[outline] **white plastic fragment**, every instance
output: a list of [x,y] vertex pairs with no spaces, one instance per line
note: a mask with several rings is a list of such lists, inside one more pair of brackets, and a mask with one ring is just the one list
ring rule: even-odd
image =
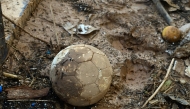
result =
[[184,33],[185,33],[189,32],[190,28],[190,23],[188,23],[179,28],[180,31]]
[[179,29],[182,33],[183,34],[183,38],[181,42],[180,41],[180,45],[182,45],[190,41],[190,23],[188,23],[186,24],[179,28]]
[[74,24],[73,24],[70,22],[66,22],[63,26],[64,29],[71,34],[78,34],[82,35],[89,34],[94,31],[99,30],[99,28],[94,27],[90,25],[78,24],[80,25]]
[[90,25],[79,24],[77,29],[78,29],[77,33],[80,34],[88,34],[94,31],[99,30],[99,28],[96,28]]
[[188,66],[187,68],[186,66],[185,75],[189,77],[190,77],[190,66]]
[[179,80],[181,84],[185,84],[186,82],[186,80],[182,78],[179,79],[181,80]]

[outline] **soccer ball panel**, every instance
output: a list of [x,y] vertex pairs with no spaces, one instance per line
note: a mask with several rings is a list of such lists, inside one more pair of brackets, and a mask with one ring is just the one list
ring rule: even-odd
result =
[[99,70],[97,68],[91,61],[87,61],[87,62],[80,63],[77,70],[76,69],[77,74],[76,72],[76,77],[78,78],[81,83],[85,85],[95,83],[96,79],[97,79]]
[[92,61],[97,67],[99,69],[103,69],[110,66],[109,60],[108,62],[106,55],[105,57],[105,55],[101,55],[96,53],[93,55]]
[[90,84],[83,87],[83,92],[82,90],[81,96],[85,98],[89,98],[89,99],[93,97],[94,96],[95,96],[100,92],[98,86],[94,83],[92,84]]
[[55,80],[57,81],[51,81],[53,82],[52,85],[56,93],[56,94],[60,95],[60,96],[63,100],[68,101],[70,98],[75,97],[80,97],[80,95],[82,91],[82,84],[77,80],[75,76],[62,76],[64,77],[59,77]]
[[111,82],[111,77],[103,77],[103,79],[99,79],[95,82],[98,84],[100,92],[101,92],[109,88],[110,80]]
[[54,64],[51,70],[50,77],[52,81],[57,81],[55,80],[56,78],[54,77],[69,76],[75,76],[76,72],[76,70],[78,67],[78,63],[74,61],[68,59],[68,55],[65,55],[64,59],[63,59],[57,63],[55,66]]
[[57,70],[60,70],[56,72],[59,72],[60,77],[61,75],[66,76],[75,76],[76,72],[76,70],[78,67],[78,63],[74,61],[67,60],[63,62],[61,62],[58,64],[57,64],[56,68],[57,66]]
[[112,75],[112,71],[113,71],[111,67],[107,67],[107,68],[100,70],[99,73],[98,77],[99,79],[103,79],[103,77],[110,77]]
[[75,61],[79,63],[91,60],[92,58],[93,52],[89,49],[85,47],[76,47],[71,49],[70,49],[69,53],[69,57]]
[[106,93],[108,90],[108,89],[105,90],[99,93],[95,96],[93,96],[90,100],[90,104],[93,104],[97,102],[101,99],[102,99],[102,98]]
[[78,44],[80,45],[75,46],[77,45],[73,45],[69,46],[62,50],[55,56],[51,65],[51,70],[54,66],[55,68],[55,65],[61,61],[69,52],[70,49],[72,49],[80,47],[84,47],[86,45],[82,44]]
[[55,68],[58,63],[64,59],[65,59],[65,56],[69,53],[69,49],[63,49],[65,50],[61,50],[55,57],[52,62],[51,66],[51,70]]

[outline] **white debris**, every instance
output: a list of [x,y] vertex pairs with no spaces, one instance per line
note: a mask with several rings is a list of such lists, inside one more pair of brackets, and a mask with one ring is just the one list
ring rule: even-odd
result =
[[82,24],[77,25],[76,23],[74,24],[73,24],[70,22],[66,22],[63,26],[63,28],[71,34],[81,34],[79,35],[89,34],[94,31],[99,30],[99,28],[94,27],[90,25],[86,25]]
[[188,66],[187,68],[186,66],[185,75],[189,77],[190,77],[190,66]]
[[94,31],[99,30],[99,28],[96,28],[90,25],[79,24],[77,28],[78,29],[77,33],[80,34],[88,34]]

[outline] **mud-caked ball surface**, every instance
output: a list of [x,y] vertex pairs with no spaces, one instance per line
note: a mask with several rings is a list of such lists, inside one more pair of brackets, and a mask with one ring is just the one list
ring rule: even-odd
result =
[[85,45],[81,44],[82,45],[73,45],[66,48],[62,50],[57,54],[52,63],[50,73],[50,78],[52,82],[52,86],[59,98],[68,103],[75,106],[87,106],[93,104],[97,102],[102,98],[104,97],[110,86],[112,78],[112,68],[108,59],[105,54],[101,51],[94,47],[89,45]]

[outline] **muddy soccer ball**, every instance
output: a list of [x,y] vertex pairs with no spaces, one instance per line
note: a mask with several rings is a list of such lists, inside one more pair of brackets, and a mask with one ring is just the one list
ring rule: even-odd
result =
[[109,88],[111,83],[112,77],[112,68],[108,59],[105,54],[96,48],[92,46],[88,45],[84,45],[80,44],[82,45],[73,45],[66,48],[59,52],[54,59],[51,66],[50,74],[50,78],[52,82],[52,86],[59,98],[72,105],[77,106],[87,106],[93,104],[97,102],[105,95]]

